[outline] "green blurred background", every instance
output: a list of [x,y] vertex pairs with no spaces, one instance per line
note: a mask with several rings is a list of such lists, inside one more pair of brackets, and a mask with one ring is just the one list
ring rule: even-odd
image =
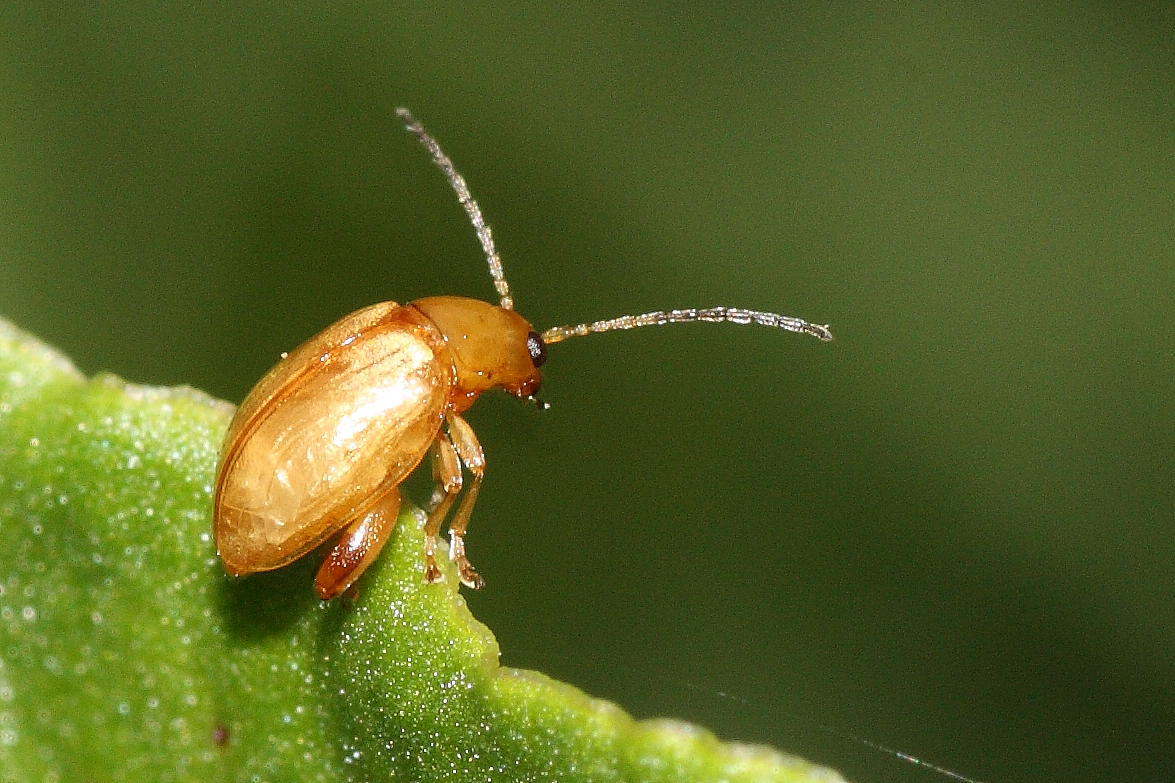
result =
[[546,415],[496,395],[470,411],[490,464],[469,544],[490,588],[468,600],[499,637],[505,664],[538,668],[646,715],[695,719],[727,738],[766,742],[840,769],[857,781],[942,778],[820,728],[830,725],[988,781],[1168,780],[1175,766],[1175,501],[1172,494],[1175,267],[1175,13],[1169,3],[907,4],[561,4],[181,3],[17,4],[0,9],[0,312],[67,351],[85,371],[110,370],[140,382],[193,385],[237,401],[278,355],[345,313],[371,302],[443,293],[488,297],[492,292],[476,240],[447,185],[391,112],[409,105],[455,158],[494,226],[521,311],[539,327],[669,306],[739,304],[832,323],[837,343],[747,328],[691,326],[596,337],[555,347],[546,370]]

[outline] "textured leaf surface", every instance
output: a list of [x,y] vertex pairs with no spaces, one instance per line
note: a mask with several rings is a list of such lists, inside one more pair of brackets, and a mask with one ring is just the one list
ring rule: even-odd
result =
[[702,729],[667,721],[636,722],[614,706],[537,673],[499,667],[496,640],[467,610],[453,580],[426,587],[420,579],[420,513],[409,509],[379,563],[362,579],[359,600],[320,604],[311,591],[314,557],[272,573],[232,581],[221,570],[209,532],[212,488],[219,444],[233,408],[192,390],[144,388],[104,375],[88,381],[55,352],[0,320],[0,540],[9,562],[0,581],[0,780],[330,780],[837,781],[837,774],[763,748],[721,743]]

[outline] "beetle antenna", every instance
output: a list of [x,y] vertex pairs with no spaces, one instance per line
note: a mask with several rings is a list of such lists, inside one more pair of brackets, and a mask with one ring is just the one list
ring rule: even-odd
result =
[[512,310],[514,304],[505,275],[501,260],[494,243],[491,227],[486,223],[479,206],[472,196],[465,180],[455,168],[451,160],[443,151],[436,140],[431,136],[406,108],[398,107],[395,112],[405,124],[406,129],[415,135],[429,152],[436,164],[444,173],[473,225],[486,256],[491,276],[500,299],[500,306],[504,309]]
[[625,330],[639,327],[700,321],[705,322],[727,322],[739,324],[753,324],[777,328],[811,335],[823,341],[831,341],[833,337],[827,325],[816,325],[799,318],[772,313],[729,307],[718,306],[709,308],[694,308],[652,312],[639,315],[629,315],[584,324],[560,326],[547,329],[540,335],[544,343],[551,344],[573,337],[618,330]]

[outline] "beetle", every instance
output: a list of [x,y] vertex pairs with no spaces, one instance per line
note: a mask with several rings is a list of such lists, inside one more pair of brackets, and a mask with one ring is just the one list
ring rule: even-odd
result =
[[832,340],[828,327],[785,315],[728,307],[675,309],[550,328],[540,332],[517,313],[492,234],[465,181],[436,142],[405,108],[395,112],[425,147],[458,196],[481,243],[499,299],[497,305],[477,299],[451,296],[426,297],[403,305],[392,302],[377,303],[347,315],[282,358],[249,393],[230,423],[222,451],[214,498],[214,538],[226,571],[235,576],[281,568],[341,533],[316,574],[317,596],[326,601],[345,592],[374,560],[392,533],[401,503],[400,485],[430,452],[436,489],[425,527],[424,579],[431,583],[443,578],[435,557],[442,525],[463,488],[463,466],[472,478],[449,524],[450,554],[462,583],[476,590],[485,584],[466,556],[464,539],[485,472],[485,457],[474,431],[462,416],[484,391],[496,388],[545,408],[536,397],[548,346],[572,337],[647,326],[698,321],[764,325]]

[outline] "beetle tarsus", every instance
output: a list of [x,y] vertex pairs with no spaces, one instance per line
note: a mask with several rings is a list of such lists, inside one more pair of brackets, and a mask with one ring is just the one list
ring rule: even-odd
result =
[[460,581],[467,587],[478,590],[484,588],[485,582],[466,557],[462,556],[457,561],[457,565]]
[[472,589],[482,589],[485,585],[484,579],[478,573],[469,560],[466,554],[463,536],[450,529],[451,542],[449,548],[449,559],[454,562],[457,568],[460,580],[464,585]]
[[424,580],[426,584],[434,584],[444,581],[444,577],[443,573],[436,563],[434,559],[426,556],[426,562],[424,572]]
[[437,539],[435,535],[426,535],[425,541],[424,566],[424,581],[428,584],[432,584],[440,582],[444,580],[444,575],[437,563],[435,555],[437,544]]

